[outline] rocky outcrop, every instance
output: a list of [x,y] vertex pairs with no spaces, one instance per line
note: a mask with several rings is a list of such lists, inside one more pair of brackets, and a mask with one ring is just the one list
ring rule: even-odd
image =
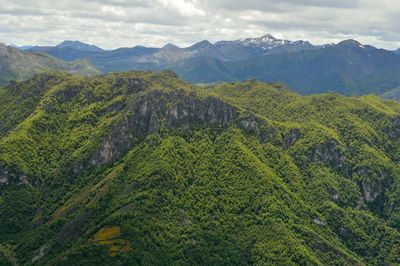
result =
[[41,259],[47,254],[49,250],[49,246],[47,245],[43,245],[43,247],[42,245],[38,251],[37,250],[37,255],[36,255],[32,258],[31,262],[34,264]]
[[64,103],[71,100],[73,98],[78,96],[82,87],[74,85],[73,86],[69,86],[61,89],[56,92],[55,95],[56,96],[59,103]]
[[94,112],[96,116],[103,116],[110,113],[114,112],[118,112],[124,109],[126,105],[125,102],[121,101],[123,102],[117,102],[113,104],[112,104],[105,108],[100,110],[97,110]]
[[362,189],[364,200],[368,203],[374,202],[382,192],[382,187],[380,184],[376,185],[376,184],[373,185],[369,183],[363,182],[361,182]]
[[[383,184],[385,181],[389,176],[388,172],[385,171],[383,174],[379,175],[370,171],[366,167],[362,167],[357,170],[357,173],[361,178],[360,182],[359,180],[359,185],[361,189],[363,197],[362,202],[368,203],[372,203],[382,198],[384,191],[384,186]],[[374,176],[377,177],[377,176],[380,178],[370,178]]]
[[21,174],[17,174],[0,165],[0,188],[1,186],[12,185],[23,185],[28,184],[28,179],[27,175]]
[[138,78],[134,77],[128,78],[117,77],[113,83],[111,84],[111,88],[114,89],[125,87],[126,89],[126,93],[137,93],[144,90],[148,87],[148,82],[147,82],[143,79]]
[[284,135],[284,142],[286,149],[290,148],[300,137],[301,136],[300,131],[298,128],[294,128],[290,130]]
[[314,162],[321,163],[330,167],[340,172],[346,176],[350,176],[350,172],[348,167],[346,163],[346,159],[340,147],[340,144],[335,140],[330,140],[327,142],[314,147],[310,151],[307,156],[309,162]]
[[99,149],[91,161],[92,166],[111,162],[123,154],[127,152],[134,143],[149,134],[159,132],[161,127],[186,129],[210,125],[216,127],[226,127],[232,124],[259,134],[259,124],[262,123],[256,116],[250,113],[240,117],[240,111],[235,107],[217,98],[211,97],[202,98],[195,93],[188,93],[182,90],[176,90],[168,93],[157,90],[142,95],[132,104],[125,109],[125,114],[120,122],[116,126],[111,129],[111,133],[103,140]]
[[241,128],[245,129],[247,130],[258,134],[260,132],[259,128],[259,124],[262,123],[256,116],[250,113],[247,113],[244,119],[241,120],[239,124]]

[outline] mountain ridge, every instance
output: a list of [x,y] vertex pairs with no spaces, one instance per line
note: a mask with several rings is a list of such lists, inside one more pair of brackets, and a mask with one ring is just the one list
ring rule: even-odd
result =
[[[0,219],[1,247],[7,247],[6,256],[0,256],[0,263],[10,254],[21,264],[53,265],[100,264],[104,265],[161,264],[191,264],[296,265],[387,265],[397,264],[400,232],[398,200],[400,187],[399,177],[400,103],[380,100],[377,96],[347,97],[332,93],[302,97],[279,84],[267,84],[256,81],[224,83],[211,86],[195,86],[182,81],[172,71],[112,73],[90,78],[57,72],[37,75],[28,81],[14,83],[0,90],[0,117],[9,117],[7,126],[0,125]],[[19,109],[10,108],[19,102]]]
[[[220,41],[213,44],[208,41],[201,41],[185,48],[181,48],[173,44],[167,44],[155,51],[155,60],[161,60],[160,63],[170,63],[179,60],[191,58],[196,55],[205,56],[209,56],[211,55],[221,60],[235,61],[234,56],[228,54],[233,52],[231,51],[225,55],[223,51],[227,46],[233,47],[229,49],[234,49],[233,53],[240,54],[247,59],[251,57],[262,55],[266,53],[278,52],[287,48],[291,50],[311,49],[318,46],[314,46],[310,43],[306,41],[296,41],[294,42],[286,40],[281,40],[277,39],[271,35],[268,34],[261,37],[255,38],[248,38],[239,40],[227,41]],[[34,50],[47,51],[50,55],[58,56],[57,48],[60,44],[53,47],[38,47],[31,49]],[[171,55],[166,55],[167,58],[162,58],[162,55],[156,53],[165,50],[178,53],[177,59],[171,58]],[[84,44],[78,41],[74,41],[82,45],[89,46],[88,44]],[[60,57],[60,59],[68,60],[68,57]],[[96,53],[92,54],[86,56],[95,56]],[[193,55],[190,51],[196,51]],[[76,59],[76,57],[69,57],[72,59]],[[241,52],[237,51],[239,50],[244,50]],[[104,52],[100,50],[99,53]]]
[[105,51],[97,46],[84,43],[79,41],[74,41],[66,40],[54,46],[35,46],[27,51],[45,53],[58,58],[62,60],[69,61],[73,61],[79,59],[86,58],[91,55],[96,54],[100,54]]
[[80,73],[84,75],[95,75],[100,73],[94,66],[90,64],[88,60],[82,59],[70,62],[62,61],[56,58],[43,53],[34,53],[27,51],[23,51],[0,43],[0,85],[5,85],[10,81],[21,81],[29,78],[36,74],[48,71],[55,70],[65,71],[73,73]]
[[100,52],[104,51],[104,50],[94,45],[87,44],[79,41],[64,40],[64,41],[56,46],[56,47],[67,48],[65,47],[73,48],[77,50],[85,51]]
[[[187,81],[202,84],[231,81],[241,81],[249,79],[257,79],[267,82],[279,82],[286,83],[295,91],[305,94],[326,92],[331,91],[349,95],[362,95],[372,93],[380,95],[400,86],[400,58],[390,51],[363,44],[355,40],[345,40],[336,44],[314,45],[307,41],[292,41],[279,39],[268,34],[260,37],[240,39],[231,41],[218,41],[213,44],[207,41],[202,41],[187,47],[181,48],[172,44],[168,44],[160,48],[150,48],[138,46],[107,51],[80,50],[73,48],[69,45],[61,47],[34,48],[51,55],[67,60],[86,59],[104,73],[119,71],[142,70],[151,70],[155,71],[171,69]],[[78,46],[90,46],[79,42]]]

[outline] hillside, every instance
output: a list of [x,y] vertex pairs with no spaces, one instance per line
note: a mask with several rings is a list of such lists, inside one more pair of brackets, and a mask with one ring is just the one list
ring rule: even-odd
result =
[[101,72],[86,60],[79,60],[71,62],[66,62],[44,54],[28,52],[19,50],[19,49],[0,44],[0,86],[5,85],[11,80],[16,81],[26,80],[36,74],[52,70],[58,70],[85,75],[95,75]]
[[[252,265],[396,265],[400,263],[400,126],[400,105],[392,101],[382,101],[377,96],[346,97],[335,94],[301,96],[277,84],[266,84],[254,81],[201,87],[187,84],[171,72],[137,72],[113,74],[89,78],[55,72],[36,76],[28,81],[15,83],[0,90],[0,117],[8,122],[0,130],[0,262],[15,261],[22,265]],[[11,107],[18,102],[19,109]]]

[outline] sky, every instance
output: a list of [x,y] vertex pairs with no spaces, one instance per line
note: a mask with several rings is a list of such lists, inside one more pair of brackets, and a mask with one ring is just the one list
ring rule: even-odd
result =
[[139,45],[158,47],[171,43],[184,47],[206,39],[212,42],[223,40],[233,40],[248,37],[258,37],[268,33],[279,38],[291,40],[308,40],[315,44],[336,43],[345,39],[355,39],[365,44],[370,44],[381,48],[392,49],[400,48],[400,1],[396,0],[246,0],[88,0],[84,1],[72,0],[0,0],[0,42],[19,45],[55,45],[64,40],[78,40],[96,45],[106,49]]

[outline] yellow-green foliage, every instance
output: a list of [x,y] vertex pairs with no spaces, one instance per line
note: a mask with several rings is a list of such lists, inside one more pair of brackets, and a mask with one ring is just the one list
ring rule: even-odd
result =
[[115,256],[119,254],[125,254],[129,252],[132,247],[131,243],[128,241],[123,239],[119,239],[119,238],[121,234],[121,228],[117,226],[112,226],[114,227],[106,227],[101,229],[94,235],[93,242],[96,244],[105,246],[108,248],[110,257],[111,256]]
[[121,232],[121,228],[117,226],[112,226],[114,227],[106,227],[99,230],[94,236],[94,237],[93,241],[96,242],[114,239],[120,236]]
[[[0,119],[7,122],[0,125],[0,170],[15,174],[14,182],[0,187],[0,241],[15,244],[18,261],[27,266],[42,251],[43,255],[37,265],[327,265],[400,265],[400,208],[400,132],[397,120],[400,115],[400,104],[385,102],[374,96],[346,97],[335,94],[300,96],[277,84],[265,84],[254,81],[200,87],[184,83],[171,72],[130,72],[87,78],[56,73],[36,77],[11,89],[0,89]],[[211,97],[217,98],[234,111],[236,116],[226,124],[200,123],[191,117],[180,124],[170,127],[168,113],[160,115],[159,131],[137,137],[138,128],[127,128],[127,122],[149,128],[146,121],[137,121],[133,108],[142,98],[160,90],[167,109],[185,103],[193,107],[188,99],[206,101]],[[123,140],[133,140],[110,145],[126,146],[110,163],[98,164],[93,159],[106,139]],[[252,118],[257,122],[257,129],[248,129],[243,121]],[[204,110],[187,109],[210,114],[216,106],[209,107]],[[153,112],[161,112],[158,102],[154,100]],[[26,177],[27,185],[18,184],[19,177]]]

